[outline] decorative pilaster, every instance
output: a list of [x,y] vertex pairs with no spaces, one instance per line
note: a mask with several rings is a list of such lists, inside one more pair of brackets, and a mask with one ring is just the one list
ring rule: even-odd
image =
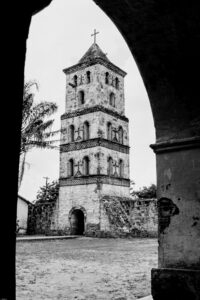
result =
[[157,172],[158,221],[158,269],[152,269],[152,294],[154,300],[167,299],[188,299],[195,300],[200,299],[200,137],[195,137],[176,140],[171,140],[167,142],[159,143],[150,146],[156,154]]

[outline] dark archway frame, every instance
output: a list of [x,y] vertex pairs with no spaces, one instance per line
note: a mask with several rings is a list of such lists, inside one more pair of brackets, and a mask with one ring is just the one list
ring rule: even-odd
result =
[[[185,257],[180,266],[179,261],[171,261],[162,257],[166,246],[172,250],[177,246],[171,238],[170,231],[173,235],[180,234],[183,239],[188,238],[187,231],[190,230],[192,238],[197,233],[199,223],[191,218],[199,219],[199,201],[198,197],[199,181],[200,126],[199,124],[200,106],[196,104],[196,99],[199,99],[199,80],[200,60],[200,24],[199,20],[200,10],[199,0],[188,1],[169,0],[165,1],[155,0],[125,0],[94,0],[113,21],[124,37],[136,61],[148,94],[152,110],[156,132],[156,144],[152,146],[157,158],[158,198],[169,198],[178,208],[180,212],[171,218],[169,229],[165,229],[165,236],[160,235],[159,256],[159,269],[152,272],[152,291],[154,299],[173,299],[172,291],[174,284],[180,287],[177,293],[181,293],[181,288],[187,288],[190,293],[190,299],[195,299],[194,294],[200,285],[199,266],[199,254],[196,241],[188,241],[187,246],[191,246],[192,262],[187,261],[187,253],[183,253]],[[6,220],[1,219],[2,260],[6,265],[2,268],[1,297],[14,300],[15,296],[15,232],[16,222],[17,184],[20,142],[21,115],[24,79],[24,67],[26,48],[26,41],[32,16],[51,3],[51,0],[30,0],[3,3],[5,15],[2,38],[2,50],[4,51],[1,68],[2,78],[2,91],[6,91],[6,97],[1,101],[2,110],[9,120],[11,136],[8,130],[2,130],[2,156],[7,166],[3,170],[2,185],[5,191],[9,191],[9,199],[2,201],[2,210],[9,213],[9,227]],[[2,124],[1,128],[5,128],[5,121],[1,118]],[[8,154],[8,149],[12,149],[12,155]],[[163,279],[168,284],[161,284]],[[12,179],[9,173],[12,169]],[[189,224],[195,225],[189,229]],[[186,207],[190,202],[190,209]],[[190,281],[190,288],[186,283]],[[183,293],[181,299],[185,299]]]

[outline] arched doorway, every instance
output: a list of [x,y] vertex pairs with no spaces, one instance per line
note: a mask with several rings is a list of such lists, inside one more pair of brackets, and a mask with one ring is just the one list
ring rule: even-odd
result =
[[83,211],[80,209],[74,209],[71,214],[70,218],[71,234],[74,235],[82,235],[84,234],[85,220]]

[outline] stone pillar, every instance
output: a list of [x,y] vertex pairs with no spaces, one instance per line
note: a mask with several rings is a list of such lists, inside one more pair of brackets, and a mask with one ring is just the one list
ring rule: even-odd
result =
[[179,299],[196,300],[200,299],[200,148],[200,138],[196,137],[159,143],[150,146],[156,154],[157,172],[158,221],[158,241],[159,245],[158,252],[158,269],[152,269],[152,295],[154,300],[173,299]]

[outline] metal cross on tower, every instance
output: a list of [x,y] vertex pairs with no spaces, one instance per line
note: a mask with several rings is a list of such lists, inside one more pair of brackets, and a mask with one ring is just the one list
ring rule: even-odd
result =
[[96,36],[99,32],[96,31],[96,29],[94,29],[94,33],[90,35],[93,36],[94,36],[94,45],[96,42]]

